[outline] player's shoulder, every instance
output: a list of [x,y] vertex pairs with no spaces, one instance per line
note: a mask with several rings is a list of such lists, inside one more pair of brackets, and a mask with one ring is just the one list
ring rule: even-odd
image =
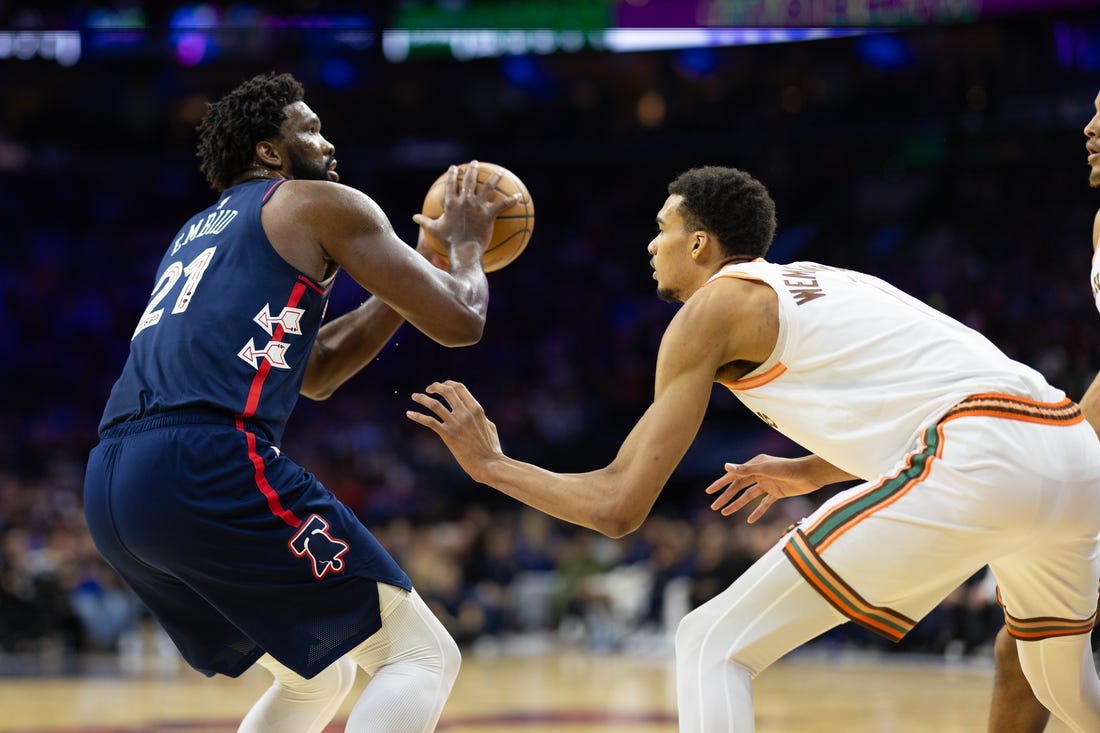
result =
[[272,198],[271,205],[286,210],[293,216],[323,224],[331,224],[343,220],[354,221],[384,219],[381,209],[368,195],[357,189],[338,182],[296,179],[291,179],[282,184]]
[[1094,250],[1100,249],[1100,209],[1098,209],[1095,215],[1092,233],[1092,243]]
[[730,319],[751,318],[777,308],[777,297],[773,288],[765,279],[741,272],[734,274],[727,270],[710,279],[686,300],[680,314],[683,318],[699,322],[729,323]]
[[359,190],[338,182],[300,179],[291,179],[284,182],[276,192],[278,197],[288,201],[325,206],[338,206],[370,198]]
[[[712,280],[689,296],[670,324],[662,343],[662,352],[677,351],[681,360],[699,359],[701,364],[717,368],[717,364],[743,360],[762,361],[774,346],[778,331],[780,305],[777,294],[771,285],[762,280],[724,277]],[[713,356],[717,363],[707,362]]]

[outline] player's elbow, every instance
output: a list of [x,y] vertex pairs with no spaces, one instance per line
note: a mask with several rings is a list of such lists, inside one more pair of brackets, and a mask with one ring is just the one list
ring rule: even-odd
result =
[[450,348],[454,348],[470,346],[476,344],[481,340],[483,329],[478,327],[478,329],[465,331],[457,333],[443,341],[439,342],[444,346]]
[[640,525],[628,522],[616,521],[602,523],[597,529],[602,534],[611,539],[620,539],[637,530]]
[[626,470],[616,460],[600,472],[599,476],[595,477],[588,498],[588,515],[591,519],[592,528],[613,539],[618,539],[634,532],[643,524],[649,513],[660,486],[651,487],[648,478]]
[[314,401],[322,401],[331,397],[342,381],[331,372],[330,351],[318,342],[311,353],[303,380],[299,388],[300,395]]
[[303,385],[300,390],[300,395],[313,401],[324,401],[331,397],[335,391],[335,386]]
[[602,521],[598,522],[596,527],[597,531],[611,539],[620,539],[636,531],[641,526],[641,521],[634,521],[631,519],[614,517],[612,518],[604,518]]
[[619,539],[636,531],[643,524],[647,513],[639,512],[630,507],[618,504],[606,507],[604,511],[600,512],[594,524],[597,531],[612,539]]
[[433,340],[446,347],[452,348],[468,346],[478,343],[481,339],[484,331],[485,321],[484,313],[469,312],[463,314],[449,323],[447,328],[441,329],[439,333],[432,334]]

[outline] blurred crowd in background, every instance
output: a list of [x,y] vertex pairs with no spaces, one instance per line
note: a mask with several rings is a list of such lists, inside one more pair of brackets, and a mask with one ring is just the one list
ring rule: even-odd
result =
[[[447,351],[405,325],[371,366],[323,403],[301,402],[287,429],[283,450],[315,474],[374,529],[462,644],[488,646],[516,635],[541,633],[609,652],[664,639],[680,615],[722,589],[824,495],[786,501],[755,526],[711,513],[703,489],[730,462],[762,453],[802,454],[718,388],[699,438],[640,531],[617,542],[539,515],[468,480],[434,436],[404,419],[410,395],[435,379],[459,378],[480,398],[512,456],[563,471],[603,467],[651,399],[655,351],[675,307],[656,299],[646,250],[668,181],[687,167],[708,164],[740,166],[765,182],[778,203],[779,231],[770,260],[813,259],[877,274],[972,326],[1078,399],[1100,365],[1100,322],[1089,289],[1090,230],[1100,193],[1088,189],[1083,130],[1100,87],[1100,13],[1080,11],[790,43],[623,53],[594,50],[467,60],[427,57],[391,64],[375,48],[327,53],[293,35],[256,57],[229,55],[186,66],[171,52],[61,64],[45,59],[0,59],[0,344],[0,376],[8,388],[0,407],[0,651],[119,651],[146,622],[144,611],[97,555],[84,527],[81,505],[83,468],[107,394],[126,357],[131,332],[149,294],[156,265],[179,224],[213,199],[194,158],[195,128],[207,103],[254,73],[292,71],[336,149],[342,181],[373,196],[407,242],[417,237],[411,220],[430,184],[448,164],[475,158],[503,164],[525,180],[536,206],[535,234],[528,249],[511,267],[491,275],[491,311],[481,344]],[[986,578],[978,576],[926,619],[899,649],[937,653],[985,650],[1001,621]],[[369,296],[342,275],[333,293],[329,314],[338,315]],[[825,643],[879,647],[856,629],[830,633]]]

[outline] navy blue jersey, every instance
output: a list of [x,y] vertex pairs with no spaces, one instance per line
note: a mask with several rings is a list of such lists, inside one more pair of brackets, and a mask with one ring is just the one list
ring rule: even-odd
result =
[[173,240],[159,266],[154,290],[133,334],[130,355],[122,373],[112,390],[100,426],[100,432],[113,424],[179,409],[204,409],[248,420],[250,427],[277,443],[299,394],[305,368],[327,305],[328,290],[290,265],[274,250],[261,225],[261,208],[283,181],[258,180],[242,183],[227,189],[216,203],[188,220]]
[[228,188],[216,204],[192,218],[178,233],[161,262],[150,300],[134,332],[129,359],[111,394],[100,427],[101,442],[90,454],[85,481],[85,514],[96,547],[141,598],[193,667],[209,674],[238,675],[266,651],[301,676],[311,677],[381,628],[377,582],[411,590],[410,579],[345,505],[276,446],[295,403],[327,303],[327,289],[296,270],[273,249],[261,226],[261,209],[281,182],[255,181]]

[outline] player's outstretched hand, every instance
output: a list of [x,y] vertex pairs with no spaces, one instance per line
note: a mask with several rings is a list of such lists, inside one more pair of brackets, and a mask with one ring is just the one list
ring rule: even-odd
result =
[[782,458],[761,454],[742,464],[725,463],[726,473],[705,489],[707,495],[723,491],[711,504],[711,509],[728,516],[740,510],[759,497],[764,497],[750,514],[747,521],[754,524],[774,503],[782,498],[810,493],[824,485],[811,474],[810,465],[803,459]]
[[475,480],[480,481],[480,470],[491,461],[503,455],[495,426],[485,415],[484,409],[463,384],[452,380],[431,383],[423,393],[413,393],[412,400],[428,410],[431,414],[410,410],[405,413],[409,419],[432,430],[440,437],[462,467]]

